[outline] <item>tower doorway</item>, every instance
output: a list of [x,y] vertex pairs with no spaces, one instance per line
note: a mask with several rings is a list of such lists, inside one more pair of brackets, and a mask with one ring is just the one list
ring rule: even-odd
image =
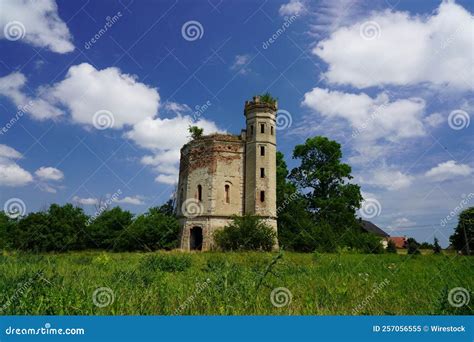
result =
[[203,239],[203,235],[202,228],[197,226],[196,226],[191,229],[190,234],[190,250],[197,250],[201,251],[202,249]]

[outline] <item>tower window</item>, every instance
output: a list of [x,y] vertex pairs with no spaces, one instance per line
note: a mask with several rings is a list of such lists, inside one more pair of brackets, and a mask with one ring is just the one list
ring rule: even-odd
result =
[[198,185],[197,190],[197,197],[198,201],[202,201],[202,186],[200,185]]
[[254,132],[254,127],[252,124],[250,127],[250,136],[252,136],[253,138]]
[[275,127],[271,126],[271,135],[275,134],[274,133],[274,128]]
[[260,201],[263,202],[265,201],[265,191],[260,191]]
[[261,178],[265,178],[265,169],[264,168],[260,168],[260,176]]
[[261,129],[261,133],[265,133],[265,125],[263,124],[260,125]]
[[265,156],[265,146],[260,146],[260,154],[261,156]]
[[230,203],[230,187],[227,183],[225,186],[225,201],[226,203]]

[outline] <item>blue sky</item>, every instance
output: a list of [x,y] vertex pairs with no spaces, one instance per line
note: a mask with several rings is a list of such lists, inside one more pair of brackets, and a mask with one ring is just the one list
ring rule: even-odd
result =
[[285,154],[290,167],[295,166],[290,156],[294,146],[315,135],[325,135],[343,144],[344,160],[353,166],[354,181],[361,185],[366,200],[360,214],[376,223],[392,235],[407,235],[431,242],[436,234],[445,247],[461,208],[474,205],[474,123],[473,4],[468,1],[335,1],[85,1],[44,1],[40,2],[0,0],[0,205],[15,197],[22,201],[26,212],[44,209],[51,203],[73,202],[92,214],[96,200],[118,193],[119,205],[136,213],[166,201],[175,187],[180,146],[187,140],[187,127],[191,123],[203,126],[206,132],[219,131],[238,133],[244,127],[243,104],[255,94],[269,91],[279,99],[280,114],[277,148]]

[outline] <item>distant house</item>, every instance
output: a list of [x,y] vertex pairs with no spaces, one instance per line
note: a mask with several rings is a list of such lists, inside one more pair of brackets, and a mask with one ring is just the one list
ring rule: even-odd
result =
[[393,241],[396,247],[396,248],[401,249],[406,248],[407,238],[405,237],[388,237],[387,241],[389,240]]
[[360,221],[362,229],[367,232],[374,234],[382,238],[387,238],[391,237],[387,233],[371,222],[370,221],[362,220]]

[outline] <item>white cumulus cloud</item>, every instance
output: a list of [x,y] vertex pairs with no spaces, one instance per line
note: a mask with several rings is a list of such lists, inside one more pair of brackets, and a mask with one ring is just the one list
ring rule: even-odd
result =
[[99,203],[98,199],[94,198],[82,198],[78,196],[74,196],[72,199],[73,202],[83,205],[96,205]]
[[398,190],[406,188],[410,186],[414,180],[414,176],[404,173],[392,167],[384,166],[371,171],[366,171],[363,176],[360,176],[360,182],[363,184],[369,185],[389,190]]
[[[18,108],[19,113],[29,113],[34,118],[40,120],[55,118],[63,115],[63,111],[48,102],[48,101],[40,97],[41,95],[32,97],[25,94],[22,89],[23,89],[26,83],[26,77],[21,73],[15,72],[0,78],[0,95],[2,95],[9,98]],[[12,117],[17,113],[11,113]]]
[[306,7],[303,0],[289,0],[291,1],[287,3],[280,6],[279,10],[279,14],[282,16],[293,15],[299,15],[303,13],[306,9]]
[[203,128],[205,135],[219,131],[218,127],[213,122],[203,119],[194,123],[190,116],[179,116],[170,119],[148,118],[134,125],[133,129],[125,134],[127,138],[132,140],[139,146],[152,151],[154,154],[145,156],[142,160],[143,164],[152,166],[158,173],[156,180],[158,182],[168,184],[173,184],[177,182],[178,172],[178,166],[181,147],[189,141],[189,135],[188,128],[191,124]]
[[143,196],[137,195],[135,196],[127,196],[123,198],[114,200],[114,202],[124,204],[138,205],[142,205],[144,204],[144,200]]
[[33,180],[33,176],[27,171],[18,165],[16,161],[17,160],[22,158],[22,154],[10,147],[4,144],[0,144],[0,186],[6,186],[10,187],[23,186],[29,183]]
[[39,169],[35,171],[35,174],[39,179],[44,180],[61,181],[64,177],[64,175],[62,171],[56,168],[52,167],[40,167]]
[[466,9],[452,1],[443,1],[435,12],[430,16],[411,15],[406,12],[394,12],[389,10],[377,12],[350,26],[342,27],[336,30],[326,39],[318,43],[312,52],[328,64],[328,70],[324,75],[330,83],[351,85],[360,88],[390,84],[395,85],[410,85],[427,83],[439,86],[445,85],[464,90],[472,89],[472,80],[474,76],[474,60],[472,56],[472,38],[474,34],[474,18]]
[[55,0],[44,0],[40,1],[32,0],[0,0],[0,38],[26,42],[34,46],[47,48],[54,52],[63,54],[73,51],[74,47],[71,35],[67,26],[61,19],[58,14],[58,8]]
[[102,70],[98,70],[88,63],[82,64],[70,67],[65,79],[51,87],[47,92],[51,98],[66,106],[70,111],[73,120],[82,124],[93,125],[94,114],[99,111],[104,110],[112,112],[114,123],[112,127],[119,129],[126,125],[133,125],[145,119],[154,117],[157,113],[160,97],[156,89],[139,82],[134,76],[122,73],[119,68],[111,67]]
[[459,164],[453,160],[449,160],[449,161],[441,163],[431,169],[424,174],[433,180],[438,181],[443,181],[445,180],[468,176],[472,174],[474,170],[473,168],[466,164]]

